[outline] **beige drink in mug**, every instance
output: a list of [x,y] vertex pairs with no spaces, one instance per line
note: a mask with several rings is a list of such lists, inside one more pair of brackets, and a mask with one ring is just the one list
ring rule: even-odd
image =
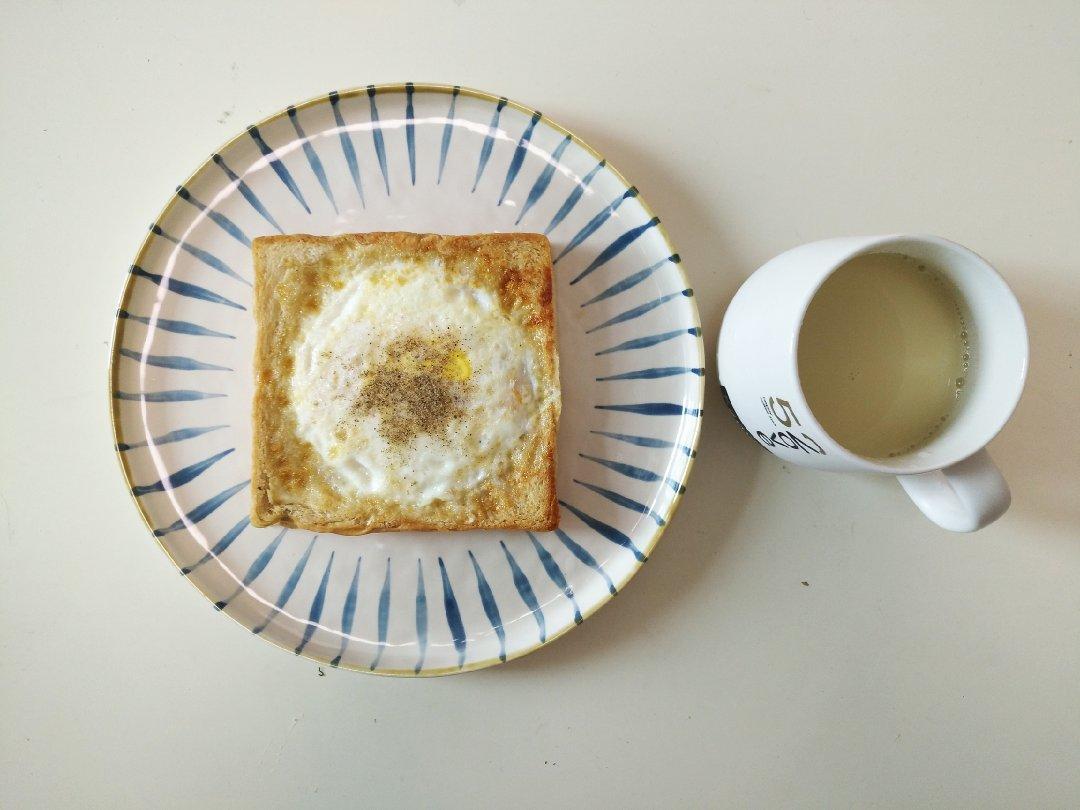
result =
[[899,253],[870,253],[851,259],[825,280],[810,302],[799,334],[798,365],[801,383],[810,408],[827,433],[852,452],[866,457],[895,458],[925,445],[939,433],[959,410],[975,354],[970,318],[958,290],[942,272],[927,263]]
[[988,263],[966,248],[933,236],[887,236],[830,239],[793,249],[768,262],[742,285],[725,315],[718,348],[719,379],[733,411],[753,438],[785,460],[826,470],[894,473],[915,504],[932,520],[947,529],[971,532],[1001,516],[1011,502],[1008,487],[984,448],[1010,417],[1022,391],[1028,363],[1027,332],[1019,305],[1006,284]]

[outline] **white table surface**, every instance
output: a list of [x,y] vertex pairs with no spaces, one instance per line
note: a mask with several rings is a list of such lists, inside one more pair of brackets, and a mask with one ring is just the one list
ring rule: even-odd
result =
[[[0,410],[0,806],[17,807],[458,806],[1062,806],[1080,802],[1080,341],[1080,7],[1076,3],[790,2],[535,4],[449,0],[406,9],[391,3],[5,3],[0,56],[3,389]],[[173,187],[244,124],[332,88],[407,80],[457,83],[495,91],[534,107],[581,135],[637,184],[668,227],[698,294],[710,362],[721,317],[736,286],[767,258],[798,243],[838,234],[931,231],[970,245],[1001,269],[1029,316],[1033,363],[1020,410],[991,448],[1014,488],[1014,507],[999,523],[976,535],[950,535],[922,519],[892,479],[821,474],[783,465],[746,439],[724,411],[711,367],[700,455],[681,509],[649,564],[617,600],[564,639],[506,667],[430,681],[395,680],[331,670],[285,654],[220,616],[179,576],[141,524],[112,454],[105,375],[113,313],[131,256]]]

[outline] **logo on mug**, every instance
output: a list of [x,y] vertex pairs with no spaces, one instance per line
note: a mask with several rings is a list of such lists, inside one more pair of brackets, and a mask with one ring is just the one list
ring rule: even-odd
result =
[[793,424],[801,428],[801,423],[788,400],[778,397],[771,396],[759,398],[766,414],[774,426],[782,426],[789,430],[775,431],[768,435],[761,431],[757,431],[755,438],[766,447],[774,447],[778,445],[795,450],[822,455],[827,455],[823,447],[807,433],[800,431],[801,438],[791,430]]

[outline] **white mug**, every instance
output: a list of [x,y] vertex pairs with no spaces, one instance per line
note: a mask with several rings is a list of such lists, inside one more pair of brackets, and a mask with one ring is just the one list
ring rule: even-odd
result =
[[[894,475],[923,514],[945,529],[970,532],[986,526],[1004,513],[1012,500],[1006,482],[984,448],[1010,418],[1021,396],[1028,365],[1028,337],[1020,305],[1000,275],[977,254],[955,243],[933,236],[892,235],[888,236],[835,238],[806,244],[783,253],[762,266],[739,289],[725,314],[718,345],[719,378],[729,405],[750,436],[785,461],[826,470],[878,472]],[[810,302],[824,281],[837,269],[856,256],[883,252],[904,254],[929,263],[951,279],[965,301],[978,336],[979,365],[967,383],[963,404],[952,420],[927,445],[895,458],[867,458],[843,448],[825,432],[809,407],[800,383],[797,356],[800,329]]]

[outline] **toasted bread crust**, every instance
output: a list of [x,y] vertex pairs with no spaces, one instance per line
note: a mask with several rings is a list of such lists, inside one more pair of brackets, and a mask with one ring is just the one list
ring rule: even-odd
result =
[[451,279],[494,292],[503,310],[516,316],[534,342],[538,376],[557,393],[559,382],[552,291],[550,245],[545,237],[535,234],[492,234],[460,236],[390,232],[323,237],[304,235],[257,237],[253,242],[255,274],[254,307],[257,328],[253,406],[252,523],[257,526],[280,525],[341,534],[418,530],[520,529],[546,531],[557,527],[559,514],[555,488],[555,453],[560,404],[558,395],[538,412],[534,429],[514,452],[506,475],[449,499],[418,506],[370,496],[354,497],[338,492],[321,469],[319,455],[299,436],[288,394],[294,352],[304,317],[321,307],[324,296],[360,261],[438,256]]

